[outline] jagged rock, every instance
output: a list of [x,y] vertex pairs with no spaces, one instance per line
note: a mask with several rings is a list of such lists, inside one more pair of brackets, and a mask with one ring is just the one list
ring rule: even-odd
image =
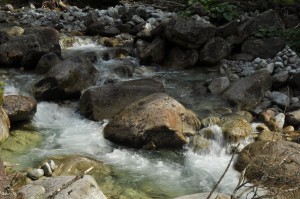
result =
[[261,101],[264,96],[265,92],[269,90],[271,87],[272,82],[271,77],[269,73],[265,71],[258,71],[249,76],[239,80],[232,84],[227,91],[225,91],[224,95],[229,101],[241,106],[246,107],[253,108],[257,106]]
[[98,121],[105,119],[109,119],[121,111],[127,106],[137,100],[151,94],[158,92],[163,92],[164,88],[162,83],[151,79],[141,79],[139,80],[135,80],[116,83],[112,84],[108,84],[103,86],[90,88],[85,91],[82,95],[80,101],[80,112],[86,117],[90,119]]
[[57,64],[49,70],[47,74],[35,83],[33,87],[33,92],[36,98],[44,100],[57,100],[74,99],[79,98],[81,91],[91,86],[95,85],[98,78],[98,73],[95,67],[91,63],[88,59],[80,57],[72,57]]
[[150,43],[140,40],[138,40],[136,44],[137,46],[137,50],[138,56],[141,60],[143,62],[150,62],[157,63],[157,64],[161,63],[165,56],[165,41],[158,37],[157,37]]
[[37,103],[35,99],[31,97],[27,96],[12,95],[8,95],[4,97],[4,99],[3,108],[8,115],[11,122],[24,121],[28,121],[32,119],[36,112],[37,107]]
[[243,42],[241,49],[242,53],[247,53],[253,55],[254,57],[258,57],[266,59],[267,58],[274,58],[278,52],[279,52],[285,48],[286,44],[284,40],[278,37],[265,38],[259,39],[253,37],[249,37],[245,42]]
[[170,50],[165,58],[163,65],[170,68],[178,69],[182,69],[190,67],[195,65],[197,61],[198,57],[198,53],[197,50],[191,49],[184,49],[177,47],[175,47]]
[[[84,198],[107,199],[99,188],[96,182],[92,177],[88,175],[84,175],[83,177],[73,176],[63,176],[41,179],[33,182],[29,184],[22,187],[17,193],[17,197],[21,199],[42,198],[46,198],[50,197],[54,199],[65,198],[82,199],[80,198]],[[61,190],[58,193],[57,190]]]
[[215,29],[216,28],[212,25],[207,23],[205,23],[188,18],[178,17],[174,17],[170,19],[170,20],[166,25],[164,33],[165,37],[171,42],[175,44],[184,48],[191,48],[195,49],[198,48],[205,43],[205,42],[214,37]]
[[211,81],[208,87],[208,88],[212,94],[220,94],[222,93],[229,87],[230,83],[228,78],[226,77],[219,77],[221,78],[216,78]]
[[50,53],[43,55],[40,60],[39,60],[35,69],[35,72],[38,74],[44,74],[48,72],[51,68],[57,64],[62,61],[57,54],[53,53]]
[[8,41],[0,45],[0,62],[1,66],[10,67],[23,66],[29,68],[35,68],[39,60],[43,55],[48,53],[53,52],[60,56],[61,54],[61,49],[59,43],[59,34],[57,30],[51,28],[43,27],[38,28],[32,28],[26,29],[23,35],[18,36],[14,37],[10,37]]
[[[245,177],[251,182],[259,183],[261,185],[275,192],[276,196],[285,196],[282,198],[292,198],[297,195],[299,195],[299,191],[298,186],[300,182],[300,178],[297,174],[300,169],[300,145],[298,144],[287,141],[258,141],[248,145],[241,151],[235,164],[236,169],[241,172],[245,169]],[[292,191],[294,189],[297,191]]]
[[191,111],[186,109],[178,102],[166,94],[160,93],[156,93],[134,102],[113,118],[104,129],[104,137],[109,140],[116,143],[136,148],[141,148],[150,149],[172,147],[176,148],[181,147],[188,142],[188,138],[186,136],[190,134],[194,134],[200,127],[200,123],[195,114]]
[[0,107],[0,143],[7,139],[9,137],[9,133],[10,123],[8,116],[2,107]]
[[200,49],[198,61],[201,63],[204,63],[212,65],[216,64],[221,60],[229,55],[231,51],[231,49],[229,45],[223,38],[219,37],[215,37],[207,42],[201,50]]

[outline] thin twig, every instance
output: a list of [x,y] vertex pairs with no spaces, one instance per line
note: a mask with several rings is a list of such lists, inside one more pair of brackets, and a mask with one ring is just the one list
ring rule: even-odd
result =
[[225,170],[220,178],[213,188],[209,194],[206,199],[209,199],[217,188],[220,183],[224,177],[228,170],[231,164],[236,153],[237,149],[238,148],[240,144],[238,144],[235,150],[234,150],[230,160]]

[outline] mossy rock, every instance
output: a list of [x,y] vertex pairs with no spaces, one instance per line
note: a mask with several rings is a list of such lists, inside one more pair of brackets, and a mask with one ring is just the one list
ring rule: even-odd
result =
[[232,120],[228,118],[224,119],[221,125],[220,125],[222,129],[224,136],[228,142],[236,142],[245,138],[253,132],[251,124],[246,120],[245,119],[237,118]]
[[211,141],[200,135],[195,135],[193,138],[193,150],[194,152],[203,153],[208,152],[211,144]]
[[201,124],[205,127],[207,127],[213,125],[219,125],[221,121],[220,117],[214,116],[211,116],[201,119]]
[[274,141],[283,140],[282,135],[278,132],[276,132],[264,130],[258,135],[257,140],[258,141]]
[[52,175],[56,176],[60,176],[65,175],[63,176],[72,175],[78,175],[82,174],[87,170],[93,167],[93,169],[87,174],[94,176],[98,178],[109,176],[111,174],[111,170],[109,166],[95,159],[90,158],[88,157],[77,155],[63,155],[61,156],[57,156],[49,158],[49,159],[53,160],[58,167],[57,168]]
[[15,154],[24,154],[30,150],[32,148],[36,147],[41,143],[42,139],[42,135],[39,133],[35,131],[34,131],[15,130],[10,133],[10,137],[4,142],[0,145],[1,156],[9,156]]

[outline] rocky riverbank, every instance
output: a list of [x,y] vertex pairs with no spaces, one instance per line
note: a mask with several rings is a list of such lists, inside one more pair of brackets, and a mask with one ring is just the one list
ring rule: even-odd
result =
[[[32,6],[16,10],[7,5],[0,13],[0,67],[5,68],[17,68],[34,73],[37,77],[31,88],[32,96],[9,95],[4,98],[1,121],[1,150],[16,153],[22,152],[12,148],[15,139],[24,146],[24,152],[31,143],[41,142],[38,136],[29,142],[26,134],[19,131],[19,122],[30,122],[37,109],[37,101],[53,101],[61,103],[65,100],[74,100],[78,102],[80,113],[88,119],[100,122],[109,118],[109,123],[104,128],[104,137],[114,143],[140,149],[155,149],[166,148],[170,150],[190,146],[196,154],[207,153],[217,138],[216,129],[222,132],[222,142],[229,148],[246,139],[251,139],[257,141],[244,148],[238,158],[236,168],[257,187],[267,187],[271,196],[289,192],[289,196],[300,192],[292,184],[299,184],[299,165],[290,162],[299,162],[300,124],[300,58],[297,53],[290,49],[281,37],[258,37],[256,34],[263,29],[275,28],[279,31],[296,22],[287,21],[278,11],[270,10],[260,13],[246,15],[221,26],[213,24],[208,16],[195,15],[188,18],[147,5],[125,3],[105,10],[93,9],[89,7],[81,9],[71,5],[65,11],[49,10]],[[164,79],[150,78],[133,80],[129,78],[145,77],[147,73],[162,69],[184,73],[183,69],[217,67],[218,77],[199,82],[190,93],[202,96],[221,97],[232,105],[213,112],[197,114],[183,106],[190,106],[179,97],[165,92]],[[46,178],[31,183],[20,189],[18,194],[26,199],[33,194],[31,190],[38,190],[35,194],[57,197],[70,192],[78,193],[87,186],[94,187],[88,194],[97,193],[97,198],[105,198],[90,176],[81,176],[88,168],[80,169],[80,173],[67,173],[54,175],[78,175],[71,177]],[[93,41],[106,47],[99,53],[97,50],[66,56],[62,52],[66,46],[73,46],[80,37],[91,37]],[[277,165],[278,157],[287,170],[279,184],[270,183],[275,173],[264,164]],[[73,187],[67,184],[76,178],[79,184]],[[56,193],[57,186],[67,186],[63,192]],[[248,160],[254,158],[258,161],[254,167]],[[117,60],[119,64],[108,65],[107,61]],[[262,148],[261,154],[253,149],[256,145]],[[47,192],[46,184],[52,184],[51,188],[52,192]],[[275,157],[265,162],[264,156]],[[295,21],[299,20],[299,16],[293,14]],[[12,128],[18,131],[9,131],[10,127],[8,117]],[[282,150],[287,153],[288,158],[282,155]],[[266,146],[270,146],[270,150],[263,150]],[[64,181],[61,185],[56,185],[58,181]],[[34,138],[34,133],[27,136]]]

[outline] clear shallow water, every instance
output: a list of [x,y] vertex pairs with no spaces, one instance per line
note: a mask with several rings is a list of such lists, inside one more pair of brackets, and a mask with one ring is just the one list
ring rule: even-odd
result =
[[[118,173],[116,178],[121,185],[135,189],[146,194],[152,198],[170,198],[178,196],[200,192],[209,192],[222,174],[231,158],[226,152],[224,144],[220,141],[215,141],[210,152],[205,154],[199,154],[195,153],[188,147],[180,151],[170,151],[166,150],[156,151],[148,151],[131,149],[115,145],[104,139],[102,130],[108,121],[96,122],[90,121],[82,117],[78,111],[78,103],[74,102],[67,102],[60,104],[45,102],[39,102],[37,112],[32,121],[32,125],[43,135],[44,140],[40,147],[33,149],[28,153],[17,158],[15,161],[20,163],[20,168],[25,168],[36,164],[49,156],[65,154],[79,154],[91,156],[105,163],[113,166]],[[175,72],[158,70],[160,71],[153,71],[152,76],[162,79],[165,84],[166,92],[194,110],[199,111],[217,106],[223,106],[225,103],[221,99],[210,96],[204,96],[197,94],[197,84],[215,76],[215,71],[203,73],[195,71]],[[5,75],[9,78],[4,79],[7,83],[6,90],[6,94],[23,94],[30,95],[30,89],[32,83],[36,77],[30,74],[22,73],[15,71],[10,71]],[[218,191],[225,193],[230,194],[238,182],[239,173],[231,167],[219,187]],[[77,47],[71,50],[78,50]],[[81,45],[81,49],[86,50]]]

